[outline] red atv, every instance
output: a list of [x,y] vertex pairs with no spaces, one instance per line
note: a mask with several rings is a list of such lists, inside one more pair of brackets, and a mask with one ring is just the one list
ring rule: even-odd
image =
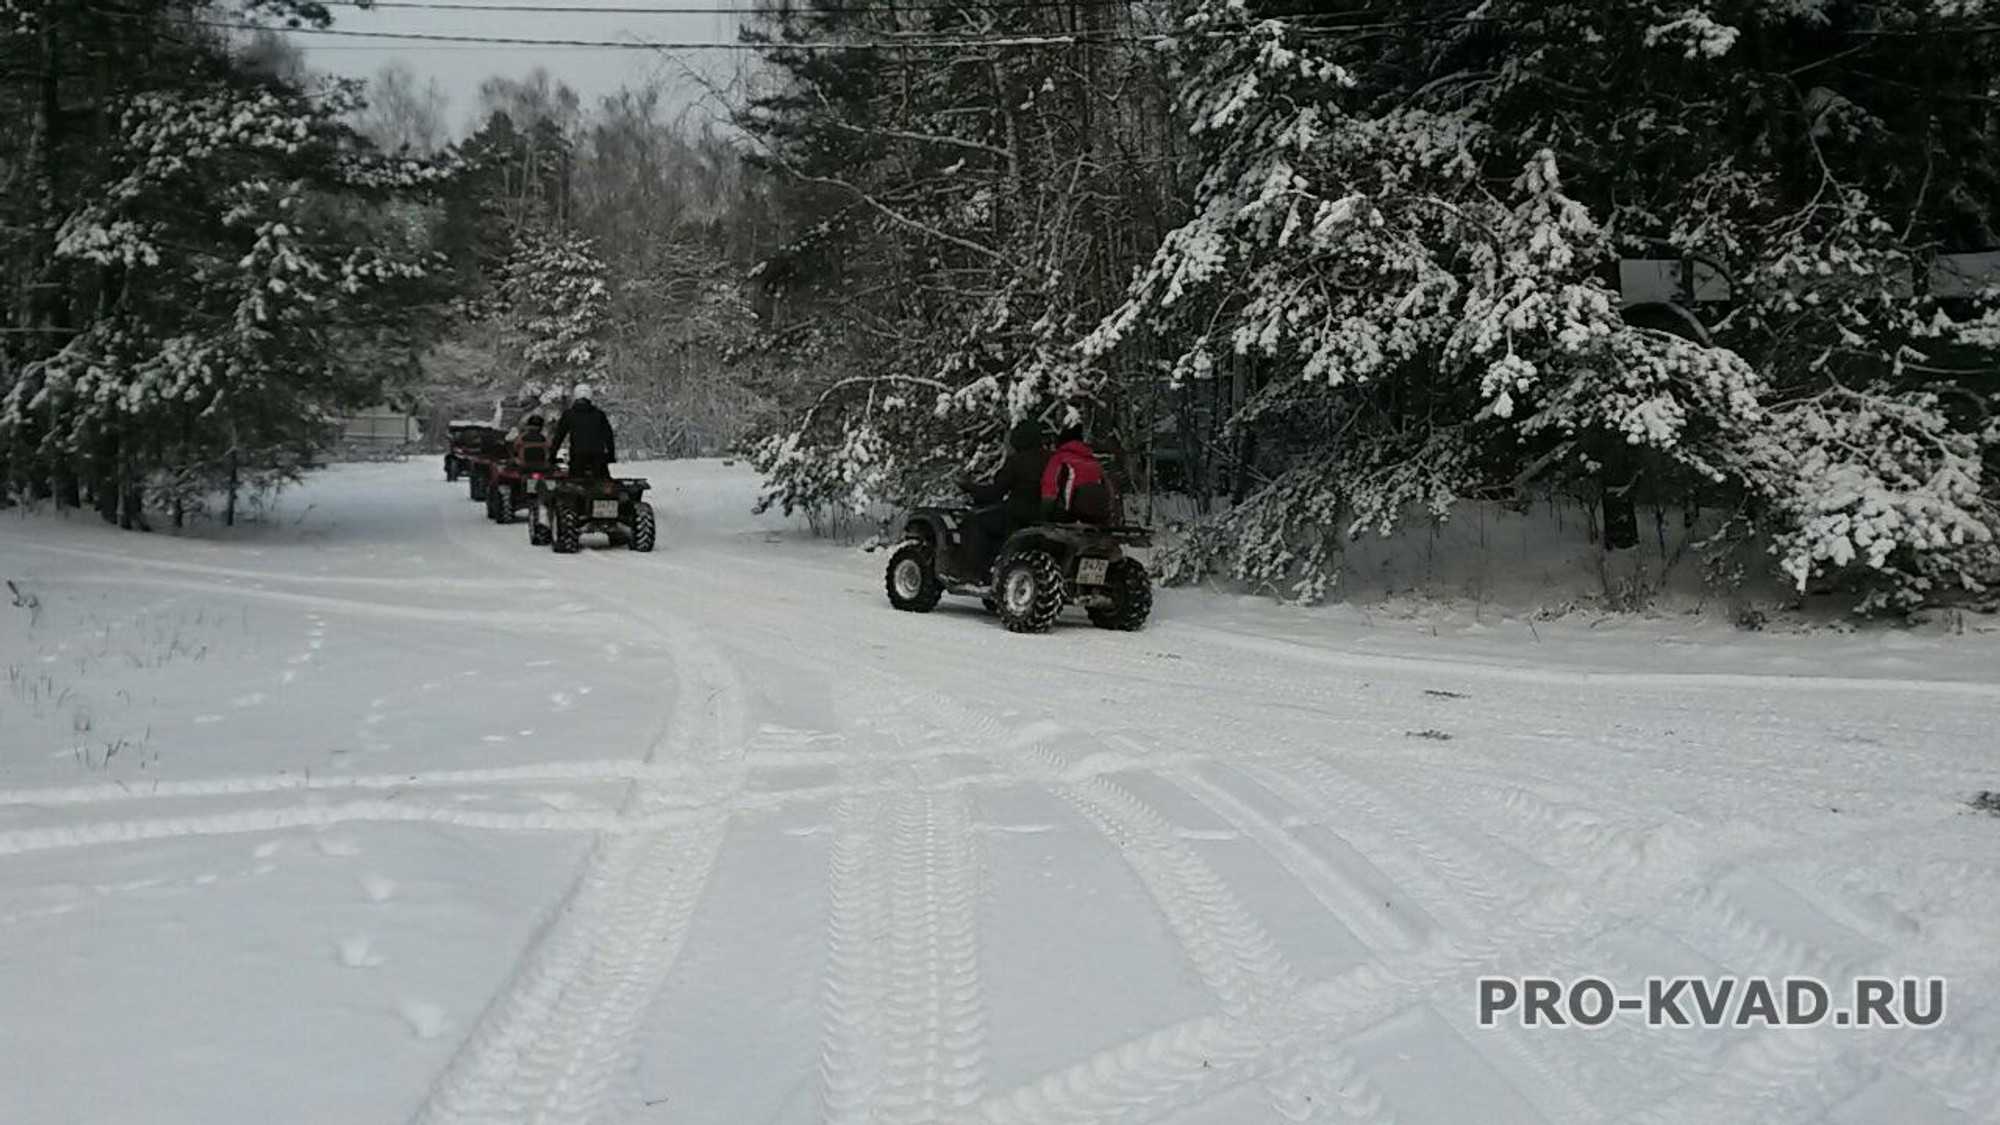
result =
[[546,445],[532,451],[540,455],[523,459],[519,454],[489,463],[485,500],[487,517],[497,523],[510,524],[520,514],[532,511],[539,483],[555,474],[555,467],[549,464],[546,457]]
[[532,500],[530,544],[551,546],[556,553],[578,553],[581,549],[581,536],[587,531],[604,532],[614,545],[622,540],[632,551],[649,552],[655,548],[656,518],[652,506],[641,498],[650,486],[644,478],[576,477],[560,472],[531,479],[527,484]]
[[449,429],[450,448],[445,457],[446,480],[451,481],[463,476],[468,479],[470,498],[476,501],[485,500],[493,464],[507,460],[507,441],[504,431],[491,425],[472,423],[453,423]]

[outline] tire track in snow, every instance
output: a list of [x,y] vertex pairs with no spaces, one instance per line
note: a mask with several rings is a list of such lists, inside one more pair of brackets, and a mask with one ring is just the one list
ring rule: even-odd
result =
[[[1049,747],[1049,733],[1032,728],[1024,733],[1007,734],[995,719],[948,698],[932,694],[920,702],[948,727],[981,731],[980,743],[1007,749],[993,757],[1026,781],[1040,785],[1072,808],[1112,844],[1154,900],[1203,981],[1227,1013],[1242,1013],[1298,988],[1298,978],[1263,927],[1213,868],[1176,834],[1168,820],[1126,788],[1102,775],[1076,775],[1073,765]],[[1023,757],[1036,764],[1022,769]]]
[[544,633],[556,632],[595,635],[600,628],[591,622],[568,620],[563,617],[510,610],[467,609],[457,610],[404,602],[381,602],[272,590],[258,587],[165,578],[88,575],[39,580],[53,587],[104,585],[126,589],[139,587],[221,597],[242,598],[355,617],[376,618],[404,625],[412,621]]
[[1471,932],[1514,908],[1524,898],[1564,882],[1557,873],[1525,861],[1509,862],[1507,853],[1492,847],[1478,847],[1464,838],[1458,828],[1392,797],[1317,756],[1303,756],[1288,760],[1269,760],[1240,767],[1243,773],[1275,794],[1352,835],[1393,880],[1412,894],[1430,914],[1460,933]]
[[[991,1097],[963,1121],[1011,1125],[1153,1121],[1254,1080],[1284,1091],[1290,1074],[1317,1065],[1317,1049],[1332,1046],[1422,1000],[1440,986],[1462,984],[1480,973],[1516,973],[1524,964],[1553,965],[1595,959],[1631,921],[1629,910],[1651,902],[1592,902],[1574,888],[1563,887],[1521,903],[1475,935],[1437,934],[1418,948],[1391,954],[1238,1017],[1221,1014],[1169,1025],[1089,1057],[1029,1084]],[[1585,1113],[1586,1100],[1572,1116],[1581,1121],[1607,1121],[1611,1113]]]
[[842,726],[866,737],[848,739],[838,762],[849,794],[837,802],[835,834],[828,861],[827,969],[822,995],[819,1094],[822,1119],[830,1123],[937,1122],[963,1111],[983,1094],[985,1026],[977,941],[980,858],[965,786],[937,775],[937,756],[911,743],[910,732],[928,726],[866,675],[838,686],[835,699]]
[[1419,947],[1391,954],[1238,1015],[1218,1014],[1172,1024],[1095,1054],[1016,1089],[990,1097],[960,1121],[1008,1125],[1090,1125],[1158,1120],[1248,1082],[1263,1080],[1283,1092],[1285,1076],[1336,1048],[1342,1040],[1407,1008],[1429,989],[1485,965],[1502,971],[1540,944],[1567,939],[1588,918],[1580,897],[1564,892],[1552,896],[1469,941],[1439,934]]
[[821,1104],[829,1124],[938,1122],[970,1108],[982,1094],[984,1028],[977,951],[977,839],[963,792],[905,789],[888,798],[849,799],[840,804],[838,829],[830,857],[829,973],[822,1008],[825,1039],[820,1066]]
[[1355,1125],[1399,1125],[1399,1118],[1389,1110],[1377,1085],[1363,1072],[1353,1058],[1333,1045],[1323,1044],[1303,1050],[1286,1073],[1273,1076],[1268,1083],[1274,1095],[1278,1112],[1289,1122],[1346,1122]]
[[166,571],[216,578],[218,591],[241,589],[228,583],[235,580],[268,581],[319,586],[330,585],[398,589],[464,590],[483,594],[498,589],[554,589],[557,584],[549,579],[458,578],[431,576],[365,576],[237,568],[125,554],[114,554],[22,540],[10,540],[9,546],[83,559],[97,564]]
[[[951,727],[981,730],[987,744],[1011,744],[1001,759],[1024,753],[1041,768],[1015,771],[1066,802],[1113,843],[1147,889],[1210,992],[1220,1000],[1223,1020],[1252,1023],[1283,1009],[1300,984],[1262,928],[1217,874],[1173,830],[1169,822],[1133,793],[1101,774],[1128,768],[1164,767],[1175,772],[1160,776],[1171,785],[1189,774],[1189,764],[1179,755],[1126,745],[1135,758],[1100,769],[1096,754],[1072,763],[1053,751],[1046,738],[1006,735],[997,720],[941,696],[926,701]],[[1307,1121],[1318,1109],[1339,1113],[1351,1120],[1390,1121],[1381,1092],[1357,1062],[1334,1043],[1321,1040],[1302,1052],[1306,1038],[1273,1046],[1244,1079],[1264,1082],[1279,1112]],[[1412,951],[1428,933],[1374,907],[1372,893],[1316,857],[1298,855],[1279,841],[1279,826],[1251,823],[1245,805],[1233,803],[1237,826],[1295,870],[1376,957]],[[1130,1109],[1137,1120],[1150,1120],[1173,1106],[1133,1109],[1150,1100],[1134,1090],[1079,1083],[1079,1070],[1099,1079],[1122,1063],[1156,1064],[1171,1058],[1155,1044],[1135,1060],[1108,1052],[1051,1078],[1058,1087],[1043,1086],[1027,1097],[1020,1121],[1102,1121]],[[1544,1066],[1531,1066],[1555,1087],[1556,1119],[1584,1122],[1603,1120],[1588,1097]],[[1530,930],[1539,940],[1564,930],[1558,924]],[[1389,1005],[1382,1018],[1417,999],[1411,995]],[[1437,856],[1434,846],[1417,854]]]
[[[1425,919],[1412,919],[1389,912],[1387,901],[1378,906],[1378,896],[1343,872],[1318,851],[1307,847],[1295,835],[1235,794],[1194,771],[1184,770],[1161,776],[1164,781],[1183,790],[1264,851],[1280,867],[1286,871],[1367,948],[1374,950],[1406,948],[1420,941],[1428,927]],[[1369,858],[1357,849],[1364,862]]]
[[1590,669],[1507,664],[1469,660],[1459,661],[1324,649],[1278,638],[1238,635],[1206,626],[1182,623],[1177,627],[1203,636],[1217,648],[1269,658],[1288,658],[1297,663],[1348,671],[1401,671],[1502,682],[1542,684],[1562,689],[1581,686],[1659,690],[1665,688],[1748,688],[1753,692],[1794,691],[1846,694],[1873,692],[1979,698],[2000,702],[2000,685],[1974,680],[1923,680],[1754,673],[1653,671],[1637,672],[1609,672]]
[[[1432,833],[1420,818],[1389,834],[1407,851],[1448,874],[1453,889],[1480,889],[1473,899],[1494,909],[1459,917],[1463,930],[1412,934],[1385,927],[1363,927],[1357,936],[1396,933],[1401,939],[1375,950],[1375,960],[1320,986],[1252,996],[1249,1003],[1226,1003],[1220,1016],[1170,1028],[1087,1059],[980,1107],[979,1120],[1016,1122],[1150,1120],[1250,1080],[1264,1082],[1282,1113],[1325,1104],[1366,1121],[1387,1117],[1380,1092],[1337,1041],[1418,1001],[1428,988],[1453,980],[1482,964],[1503,969],[1518,962],[1523,947],[1574,942],[1602,915],[1588,906],[1586,897],[1552,871],[1530,868],[1535,878],[1500,879],[1527,888],[1519,898],[1490,890],[1498,872],[1519,876],[1520,869],[1497,868],[1475,848],[1432,842],[1457,840],[1449,830]],[[1586,1122],[1604,1120],[1595,1102],[1571,1079],[1530,1052],[1519,1061],[1551,1087],[1528,1100],[1553,1119]],[[1044,764],[1046,777],[1028,774],[1062,796],[1066,763],[1042,742],[1027,751]],[[1275,773],[1295,764],[1325,787],[1333,776],[1319,764],[1266,754],[1258,771]],[[1210,979],[1226,979],[1200,938],[1183,939],[1190,955]],[[1165,910],[1180,896],[1167,890],[1155,896]],[[1373,810],[1372,820],[1394,826],[1398,817]],[[1098,777],[1089,783],[1092,793],[1112,784]],[[1217,1066],[1217,1053],[1230,1056],[1231,1066]],[[1382,854],[1380,847],[1364,846],[1363,855]],[[1186,844],[1171,836],[1168,851]]]
[[114,802],[144,802],[213,797],[252,796],[299,791],[389,790],[460,785],[470,786],[519,782],[620,782],[679,776],[683,771],[630,759],[546,762],[514,766],[363,775],[255,775],[156,781],[140,789],[110,784],[0,790],[0,806],[54,807]]
[[[1338,828],[1339,834],[1430,916],[1461,937],[1477,934],[1520,907],[1522,899],[1494,888],[1518,887],[1526,897],[1564,882],[1555,872],[1521,861],[1509,865],[1494,848],[1473,848],[1452,826],[1392,798],[1320,756],[1244,767],[1243,773],[1275,796],[1288,793],[1295,808]],[[1587,1076],[1564,1064],[1569,1058],[1549,1049],[1550,1042],[1504,1025],[1479,1031],[1480,1040],[1469,1046],[1493,1048],[1536,1079],[1533,1083],[1509,1083],[1550,1119],[1592,1125],[1611,1116],[1587,1089]],[[1273,1083],[1282,1090],[1303,1082],[1314,1089],[1311,1069],[1325,1064],[1309,1054]],[[1268,828],[1290,838],[1282,823]]]
[[[857,783],[764,791],[720,798],[692,791],[705,782],[701,774],[672,774],[695,783],[687,789],[662,790],[656,780],[646,782],[652,791],[642,808],[604,806],[592,808],[559,807],[507,812],[390,799],[257,807],[216,812],[101,821],[42,828],[0,830],[0,857],[171,838],[193,839],[320,827],[349,823],[436,823],[452,827],[495,831],[582,832],[622,836],[679,828],[711,817],[774,812],[797,806],[823,804],[859,794],[886,794],[900,787],[890,782]],[[938,783],[940,789],[959,790],[1012,780],[1009,774],[955,777]]]
[[731,816],[727,801],[743,791],[746,737],[742,684],[692,627],[639,615],[634,619],[667,643],[673,657],[677,687],[663,729],[647,752],[647,761],[695,765],[702,782],[695,793],[669,793],[656,779],[636,782],[621,815],[630,818],[654,817],[669,798],[705,797],[713,807],[685,827],[600,837],[577,882],[518,962],[515,973],[486,1010],[413,1118],[422,1125],[516,1122],[585,1125],[620,1119],[638,1104],[636,1039],[642,1020],[676,962],[720,852]]
[[[1580,895],[1588,888],[1616,887],[1627,873],[1645,867],[1668,870],[1683,880],[1702,877],[1687,864],[1679,835],[1613,824],[1593,810],[1561,808],[1516,787],[1499,787],[1481,796],[1502,808],[1523,830],[1516,839],[1502,838],[1500,826],[1461,791],[1436,794],[1438,805],[1459,810],[1458,823],[1483,824],[1487,845],[1476,850],[1452,847],[1446,855],[1423,847],[1423,840],[1454,840],[1458,832],[1412,804],[1394,799],[1322,755],[1292,763],[1259,767],[1258,774],[1278,784],[1302,785],[1317,797],[1336,802],[1345,793],[1364,806],[1365,815],[1406,836],[1418,825],[1413,843],[1440,872],[1450,873],[1460,901],[1479,903],[1488,919],[1520,907],[1493,893],[1490,886],[1563,886]],[[1515,1083],[1516,1089],[1554,1119],[1587,1123],[1612,1119],[1601,1092],[1602,1074],[1586,1058],[1615,1056],[1614,1045],[1629,1044],[1648,1069],[1678,1063],[1689,1073],[1706,1073],[1710,1065],[1688,1041],[1620,1021],[1581,1040],[1587,1051],[1552,1049],[1579,1046],[1575,1036],[1566,1044],[1508,1023],[1475,1031],[1474,1049],[1493,1048],[1534,1077],[1533,1083]],[[1536,970],[1554,975],[1592,975],[1637,982],[1647,975],[1631,967],[1613,945],[1582,946],[1568,964],[1543,963]],[[1663,911],[1670,918],[1687,908],[1670,906]],[[1697,900],[1708,892],[1698,887],[1688,893]],[[1616,918],[1608,904],[1598,915]]]
[[[1633,825],[1612,822],[1601,809],[1559,803],[1521,788],[1503,788],[1488,795],[1487,803],[1512,825],[1524,848],[1545,855],[1549,864],[1584,873],[1596,884],[1649,895],[1640,886],[1648,881],[1663,883],[1646,915],[1690,948],[1706,954],[1728,975],[1811,975],[1834,984],[1866,973],[1899,973],[1922,961],[1920,950],[1901,949],[1894,965],[1883,958],[1880,943],[1860,935],[1795,890],[1786,931],[1775,928],[1726,884],[1730,873],[1748,864],[1819,846],[1814,840],[1704,858],[1697,833],[1669,822]],[[1674,1060],[1684,1072],[1704,1075],[1632,1117],[1641,1122],[1758,1122],[1799,1117],[1801,1105],[1826,1112],[1870,1081],[1893,1051],[1908,1049],[1897,1041],[1838,1027],[1745,1029],[1718,1060],[1670,1033],[1643,1032],[1614,1023],[1609,1040],[1634,1043],[1655,1062]],[[2000,1059],[2000,1044],[1946,1027],[1924,1030],[1925,1051]],[[1974,1120],[2000,1106],[2000,1068],[1972,1071],[1994,1076],[1984,1081],[1961,1081],[1952,1089],[1959,1108],[1981,1107]],[[1612,951],[1600,946],[1578,965],[1593,974],[1636,982],[1639,974]],[[1861,958],[1820,945],[1810,934],[1853,934],[1875,952]]]
[[[980,730],[984,745],[1008,747],[995,759],[1012,765],[1024,754],[1040,768],[1011,766],[1021,779],[1037,784],[1068,805],[1111,843],[1153,900],[1186,956],[1226,1017],[1239,1017],[1271,1006],[1298,987],[1298,977],[1267,932],[1220,875],[1181,838],[1165,818],[1129,790],[1105,776],[1081,773],[1031,730],[1024,735],[1006,736],[996,719],[943,696],[930,695],[920,702],[950,728]],[[1270,1091],[1276,1104],[1310,1104],[1310,1094],[1275,1086]],[[1037,1114],[1048,1113],[1061,1121],[1068,1108],[1059,1095],[1038,1108]],[[1339,1062],[1361,1082],[1353,1062],[1341,1055]],[[1375,1096],[1369,1087],[1362,1097]]]
[[600,838],[581,880],[534,941],[506,988],[492,1001],[414,1119],[423,1123],[593,1123],[620,1119],[635,1103],[632,1044],[647,1005],[676,960],[725,832],[719,817],[692,829]]
[[[1973,1121],[2000,1117],[2000,1040],[1968,1033],[1947,1024],[1896,1037],[1833,1026],[1748,1029],[1724,1051],[1723,1061],[1709,1060],[1701,1083],[1688,1083],[1633,1118],[1637,1122],[1662,1123],[1693,1120],[1753,1122],[1803,1116],[1802,1107],[1812,1107],[1814,1119],[1865,1087],[1893,1059],[1914,1053],[1911,1040],[1920,1039],[1923,1058],[1985,1059],[1985,1065],[1940,1070],[1959,1079],[1940,1092]],[[1730,870],[1689,889],[1665,916],[1680,940],[1716,959],[1729,974],[1811,975],[1833,986],[1838,1006],[1840,983],[1863,976],[1900,975],[1927,961],[1921,941],[1892,952],[1836,920],[1808,895],[1764,873],[1777,892],[1792,894],[1786,931],[1779,930],[1742,899],[1742,889],[1728,885]],[[1861,955],[1834,950],[1800,933],[1809,935],[1845,932],[1860,939],[1868,948]]]
[[0,831],[0,857],[55,850],[164,839],[252,834],[301,827],[319,827],[352,822],[433,823],[466,828],[524,831],[617,831],[623,820],[610,810],[539,810],[517,813],[475,811],[453,807],[375,800],[333,804],[296,806]]

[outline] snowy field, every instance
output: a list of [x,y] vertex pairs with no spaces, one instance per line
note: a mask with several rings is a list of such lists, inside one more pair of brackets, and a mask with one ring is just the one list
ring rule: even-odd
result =
[[[660,552],[555,556],[496,526],[427,460],[327,471],[255,527],[182,539],[111,532],[93,519],[0,514],[0,572],[26,596],[0,616],[0,1122],[41,1123],[964,1122],[1910,1123],[2000,1122],[2000,819],[1966,803],[2000,784],[2000,631],[1747,634],[1698,619],[1525,622],[1291,610],[1205,592],[1166,591],[1146,632],[1014,637],[964,603],[918,618],[888,609],[875,556],[808,541],[782,521],[749,517],[750,474],[709,462],[648,466],[663,519]],[[1478,1027],[1475,981],[1484,974],[1598,975],[1636,988],[1649,974],[1810,975],[1837,983],[1871,972],[1947,977],[1947,1018],[1925,1029]]]

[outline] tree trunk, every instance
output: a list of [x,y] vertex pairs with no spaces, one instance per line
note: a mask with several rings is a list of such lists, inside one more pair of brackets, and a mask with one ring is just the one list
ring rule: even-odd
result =
[[1610,453],[1600,477],[1603,542],[1606,550],[1627,550],[1637,546],[1640,535],[1639,519],[1635,500],[1640,471],[1629,456],[1621,450]]
[[120,526],[126,530],[151,531],[144,513],[144,491],[142,482],[133,468],[129,454],[120,457],[119,474]]
[[122,482],[120,478],[118,444],[116,439],[107,439],[100,448],[99,457],[92,480],[91,489],[93,503],[104,522],[115,525],[119,522],[118,508]]
[[229,466],[224,524],[228,527],[235,526],[240,480],[240,469],[238,455],[233,450],[229,457]]

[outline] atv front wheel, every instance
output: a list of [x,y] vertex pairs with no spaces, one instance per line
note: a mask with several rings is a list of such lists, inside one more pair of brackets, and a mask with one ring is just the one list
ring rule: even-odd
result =
[[552,516],[539,506],[530,516],[529,538],[530,546],[549,546],[553,538],[550,523]]
[[486,489],[485,504],[487,519],[497,523],[506,523],[505,511],[506,488],[503,486],[490,483]]
[[1063,575],[1054,558],[1044,551],[1028,550],[1015,555],[1002,567],[997,584],[1000,620],[1009,631],[1019,633],[1045,633],[1051,630],[1066,600]]
[[650,552],[654,549],[656,536],[656,518],[654,510],[649,503],[637,502],[634,506],[634,516],[628,545],[630,550],[637,552]]
[[886,569],[885,588],[891,604],[899,610],[923,613],[935,608],[943,592],[943,586],[936,569],[934,550],[928,542],[910,541],[901,546],[892,556]]
[[474,501],[485,501],[488,491],[488,480],[477,472],[473,472],[468,475],[470,499]]
[[1152,592],[1149,577],[1142,564],[1135,559],[1123,558],[1112,561],[1107,572],[1107,588],[1110,604],[1087,607],[1088,617],[1098,628],[1121,631],[1136,631],[1142,628],[1148,619],[1152,605]]
[[564,504],[555,509],[552,549],[557,554],[574,554],[581,550],[582,521],[578,509],[572,505]]
[[445,479],[449,482],[455,482],[459,475],[459,469],[457,461],[454,457],[446,456],[444,462]]

